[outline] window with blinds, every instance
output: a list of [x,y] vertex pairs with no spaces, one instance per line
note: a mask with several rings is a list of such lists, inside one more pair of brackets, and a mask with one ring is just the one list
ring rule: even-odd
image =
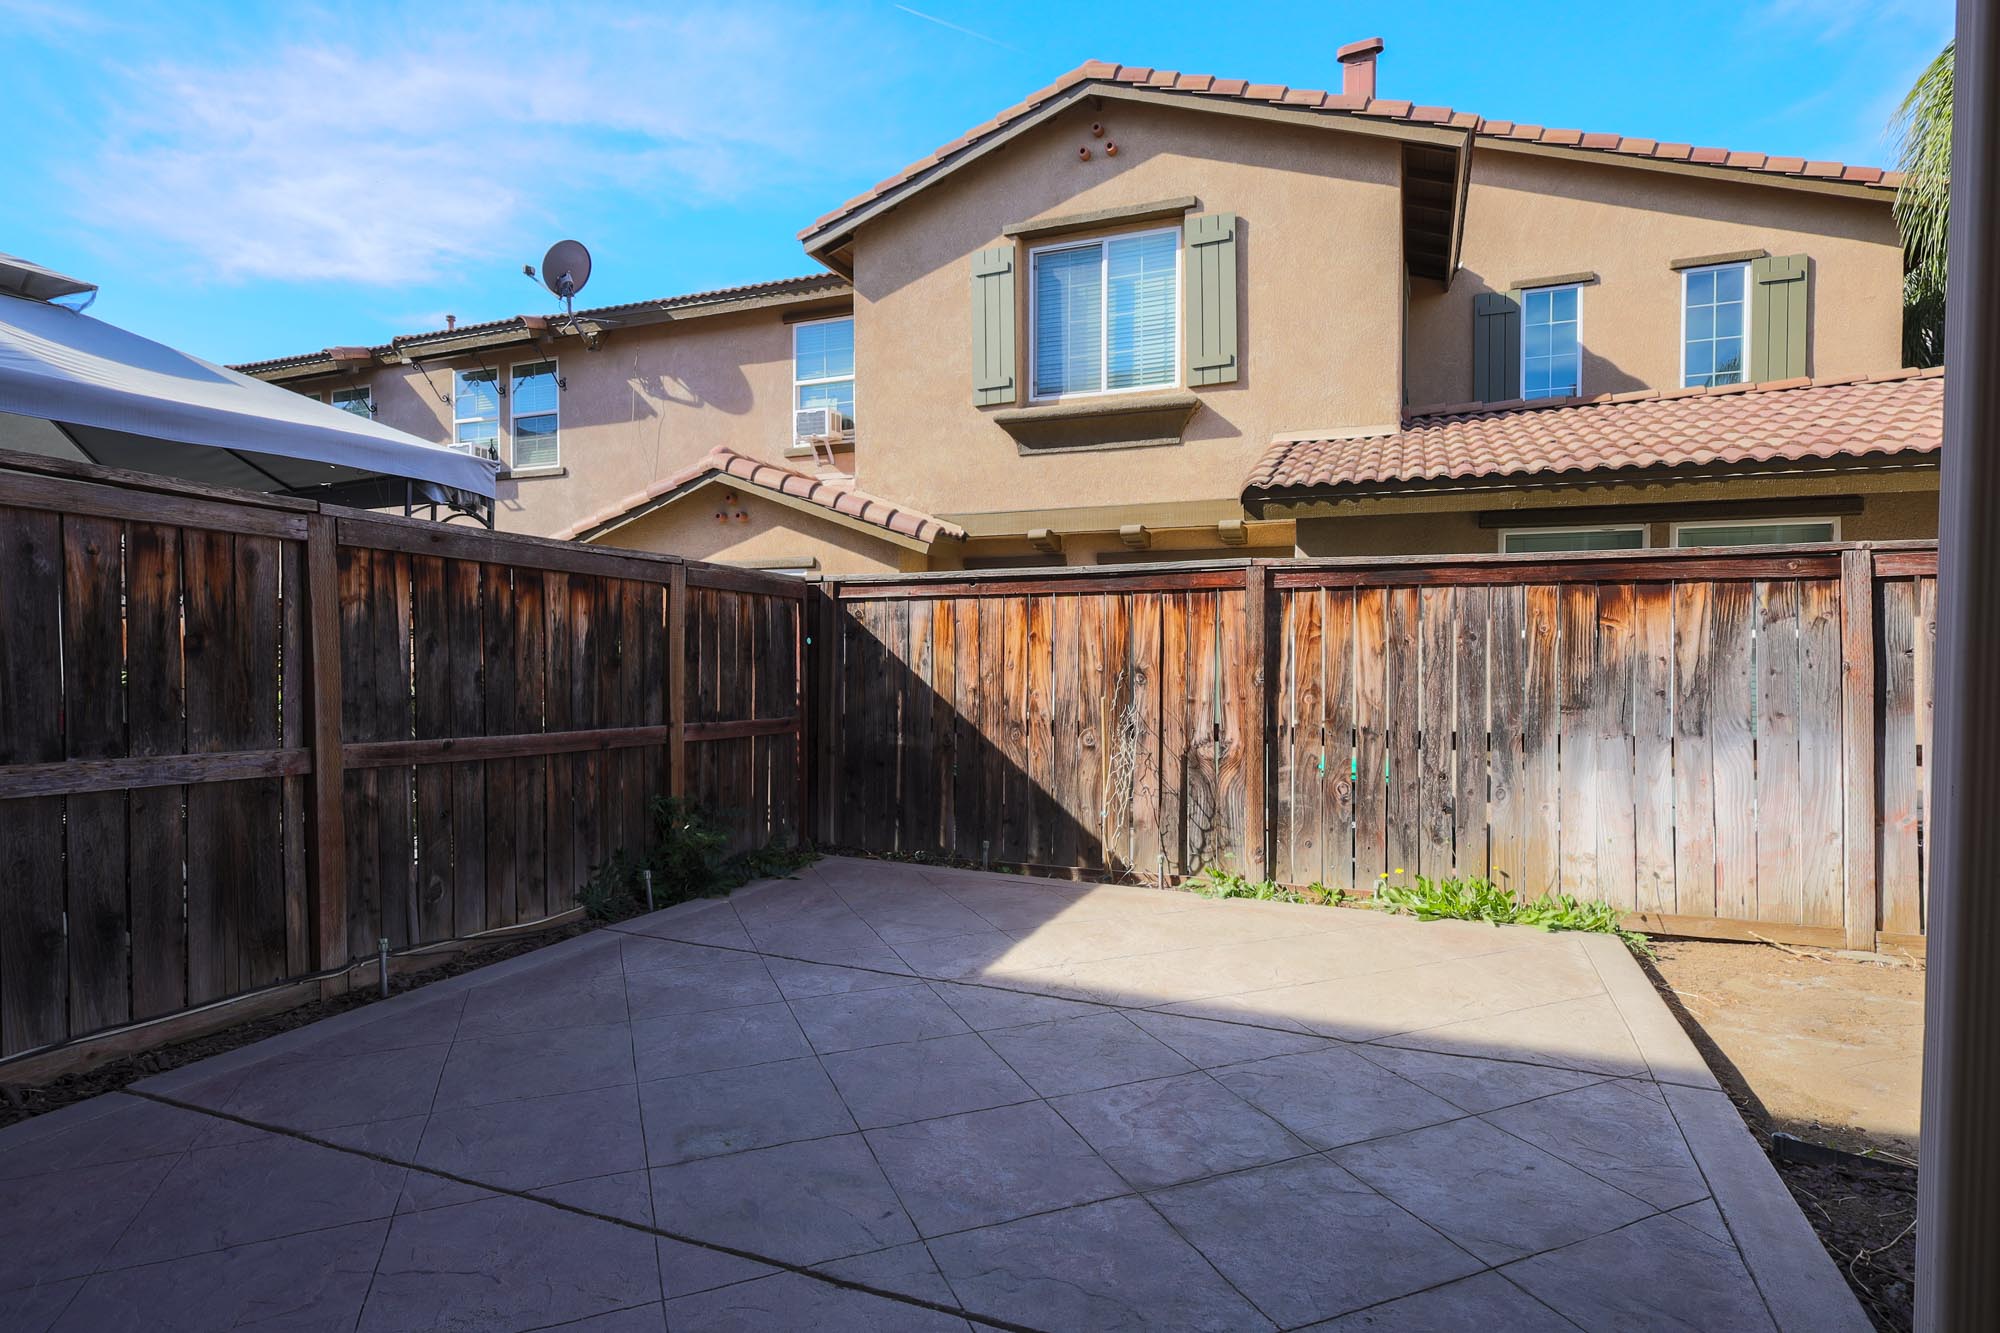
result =
[[1034,398],[1053,398],[1172,386],[1178,382],[1180,236],[1178,230],[1161,230],[1050,247],[1032,252],[1031,360]]
[[540,361],[513,366],[510,393],[512,421],[513,470],[559,466],[559,389],[557,364],[553,361]]
[[476,369],[454,371],[453,416],[453,444],[460,450],[491,458],[498,457],[499,411],[499,386],[496,370]]

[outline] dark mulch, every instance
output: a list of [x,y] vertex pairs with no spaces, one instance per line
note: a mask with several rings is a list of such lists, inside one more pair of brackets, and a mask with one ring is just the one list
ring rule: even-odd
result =
[[[0,1128],[123,1087],[134,1082],[381,1000],[379,986],[362,986],[336,997],[320,1000],[161,1048],[113,1058],[91,1068],[32,1086],[0,1083]],[[579,920],[546,930],[466,948],[441,959],[435,967],[390,977],[390,997],[565,940],[595,928],[595,922]]]

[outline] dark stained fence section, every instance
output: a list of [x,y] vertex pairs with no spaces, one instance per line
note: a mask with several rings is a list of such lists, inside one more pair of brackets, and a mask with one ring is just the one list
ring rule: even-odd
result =
[[352,960],[469,937],[565,914],[594,866],[648,845],[653,799],[681,790],[722,812],[739,847],[799,838],[803,819],[802,583],[772,576],[221,491],[11,454],[0,460],[0,1060],[304,979],[342,987]]

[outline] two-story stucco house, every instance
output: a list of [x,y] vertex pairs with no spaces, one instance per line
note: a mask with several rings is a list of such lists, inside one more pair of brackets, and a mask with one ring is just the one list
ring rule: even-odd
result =
[[525,317],[244,367],[417,433],[495,449],[507,464],[500,526],[772,567],[831,572],[1265,555],[1552,550],[1934,536],[1942,379],[1901,367],[1902,252],[1890,211],[1897,179],[1879,170],[1500,122],[1376,96],[1378,39],[1341,49],[1342,91],[1332,93],[1089,63],[818,220],[800,235],[821,276],[554,317]]

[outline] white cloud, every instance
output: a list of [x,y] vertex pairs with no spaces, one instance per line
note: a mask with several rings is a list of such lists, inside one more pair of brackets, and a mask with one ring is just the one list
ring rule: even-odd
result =
[[195,40],[201,52],[107,69],[98,90],[108,104],[104,138],[73,174],[76,216],[102,235],[181,256],[215,279],[342,280],[389,287],[434,279],[470,261],[535,259],[557,225],[574,229],[600,192],[657,194],[667,212],[677,199],[726,197],[767,188],[816,150],[823,85],[796,78],[800,48],[789,22],[743,8],[558,23],[563,7],[393,10],[366,24],[328,13],[225,50]]

